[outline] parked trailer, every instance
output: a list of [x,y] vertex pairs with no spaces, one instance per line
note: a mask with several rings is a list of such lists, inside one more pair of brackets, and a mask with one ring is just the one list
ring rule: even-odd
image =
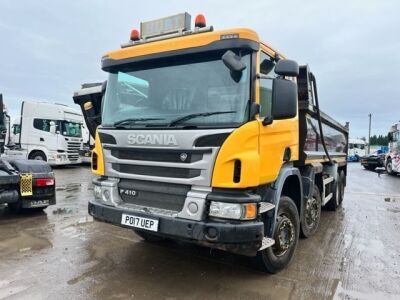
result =
[[14,123],[13,128],[14,137],[13,138],[14,144],[8,144],[5,153],[8,157],[15,159],[31,159],[47,161],[51,165],[61,165],[78,164],[82,162],[79,154],[82,149],[83,145],[82,131],[83,117],[80,111],[71,108],[65,105],[40,102],[33,102],[23,101],[21,107],[21,114],[18,120]]
[[314,234],[319,227],[322,205],[335,211],[341,204],[346,186],[348,129],[320,111],[315,77],[306,66],[300,66],[260,40],[256,32],[249,29],[233,29],[218,31],[206,26],[204,16],[197,16],[194,29],[190,28],[190,15],[186,13],[141,24],[141,36],[136,30],[132,31],[131,40],[120,49],[107,53],[102,59],[102,69],[109,73],[104,95],[97,97],[94,102],[87,97],[73,97],[93,124],[91,131],[96,135],[92,159],[94,198],[89,201],[89,213],[97,220],[132,229],[146,240],[179,239],[254,257],[257,264],[261,269],[274,273],[286,267],[293,256],[300,235],[308,237]]

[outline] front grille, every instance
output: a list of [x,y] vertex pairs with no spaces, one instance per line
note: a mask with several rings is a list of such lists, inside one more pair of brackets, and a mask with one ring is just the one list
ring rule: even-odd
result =
[[145,207],[151,207],[175,211],[181,211],[183,207],[187,193],[190,189],[190,185],[184,185],[178,184],[146,181],[138,180],[121,179],[118,185],[121,198],[126,203],[144,206]]
[[75,161],[79,159],[79,152],[81,148],[81,143],[79,142],[68,142],[67,145],[67,156],[70,161]]
[[184,178],[192,178],[200,176],[202,170],[198,169],[167,167],[151,166],[137,165],[123,164],[113,163],[112,166],[113,169],[118,172],[130,174],[152,176],[161,177]]
[[105,149],[110,149],[113,157],[120,159],[130,160],[149,161],[163,162],[186,163],[191,163],[199,161],[203,158],[203,153],[209,153],[212,151],[209,149],[194,149],[188,150],[182,149],[176,150],[178,149],[157,149],[139,148],[135,148],[115,147],[105,146]]

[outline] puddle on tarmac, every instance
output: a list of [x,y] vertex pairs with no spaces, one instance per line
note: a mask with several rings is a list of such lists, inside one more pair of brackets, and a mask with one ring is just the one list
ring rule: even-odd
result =
[[383,292],[369,292],[369,293],[365,291],[361,292],[362,291],[356,291],[348,290],[343,287],[341,282],[339,281],[333,297],[334,300],[345,299],[362,299],[371,300],[380,299],[395,300],[400,299],[400,295],[396,295]]
[[395,197],[385,197],[384,200],[386,202],[398,202],[400,199]]
[[77,213],[78,211],[78,209],[76,208],[57,208],[57,209],[52,211],[53,214],[57,215],[70,214]]
[[58,186],[56,187],[56,191],[64,191],[62,190],[69,191],[75,191],[80,189],[82,185],[81,183],[72,183],[70,184]]
[[25,232],[19,232],[17,236],[14,236],[3,240],[0,244],[0,255],[2,256],[11,254],[19,252],[24,253],[32,251],[36,251],[52,247],[52,245],[48,239],[44,238],[39,238],[31,235]]

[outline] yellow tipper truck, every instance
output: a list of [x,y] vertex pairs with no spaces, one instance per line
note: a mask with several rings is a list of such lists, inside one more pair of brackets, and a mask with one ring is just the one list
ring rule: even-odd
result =
[[75,96],[74,101],[82,106],[89,124],[95,124],[91,131],[96,134],[92,158],[94,197],[89,204],[89,212],[95,219],[131,229],[146,240],[178,239],[253,257],[261,269],[274,273],[285,267],[293,256],[300,235],[308,237],[315,233],[319,225],[322,205],[336,211],[343,199],[347,170],[346,161],[348,129],[320,111],[315,78],[307,66],[300,66],[261,41],[256,32],[242,28],[218,31],[207,25],[203,14],[196,17],[194,29],[191,29],[190,14],[184,13],[161,19],[141,23],[140,33],[133,29],[130,41],[119,49],[108,53],[102,57],[102,69],[110,74],[101,94]]

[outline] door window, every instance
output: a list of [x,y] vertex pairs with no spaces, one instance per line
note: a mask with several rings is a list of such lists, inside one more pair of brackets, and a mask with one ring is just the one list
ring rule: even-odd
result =
[[263,52],[261,52],[260,57],[260,73],[268,76],[271,78],[265,79],[260,79],[260,88],[259,92],[260,96],[260,117],[271,116],[272,102],[272,89],[273,79],[277,77],[274,71],[275,66],[275,62],[270,56]]

